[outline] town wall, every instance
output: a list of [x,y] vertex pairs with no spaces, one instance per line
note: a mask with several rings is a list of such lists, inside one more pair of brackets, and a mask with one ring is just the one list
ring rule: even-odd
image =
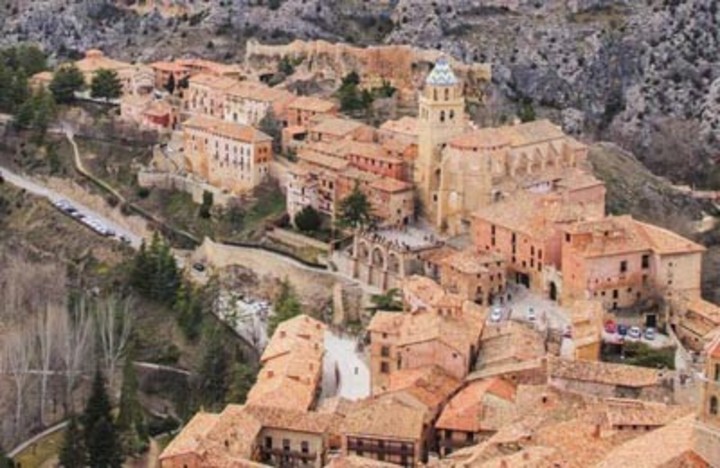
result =
[[156,187],[168,190],[179,190],[190,194],[194,202],[200,204],[203,200],[203,193],[207,191],[213,194],[213,203],[220,206],[225,206],[235,197],[230,194],[226,193],[211,185],[201,181],[193,180],[184,175],[150,171],[146,170],[141,170],[138,174],[138,184],[142,187]]

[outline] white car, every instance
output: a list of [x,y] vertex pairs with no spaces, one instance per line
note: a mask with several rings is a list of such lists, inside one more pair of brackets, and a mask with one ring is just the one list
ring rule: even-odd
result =
[[635,340],[637,340],[641,338],[642,334],[641,329],[636,326],[632,326],[628,331],[628,338]]
[[500,322],[502,319],[503,313],[502,308],[496,306],[494,307],[493,307],[490,314],[490,318],[491,322]]
[[530,307],[531,308],[528,308],[526,316],[527,320],[533,322],[536,320],[537,316],[535,311],[534,308]]

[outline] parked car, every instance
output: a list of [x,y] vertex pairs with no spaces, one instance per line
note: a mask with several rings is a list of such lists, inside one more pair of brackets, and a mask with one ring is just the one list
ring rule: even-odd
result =
[[535,321],[537,317],[534,308],[530,307],[531,308],[528,308],[526,316],[527,320],[533,322]]
[[502,319],[502,308],[498,306],[494,306],[491,311],[490,318],[491,322],[500,322]]
[[605,322],[604,328],[606,332],[612,334],[616,333],[618,328],[616,322],[612,320],[609,320]]
[[627,334],[629,339],[640,339],[642,335],[642,333],[640,327],[634,326],[629,329]]
[[655,328],[651,327],[647,327],[645,331],[644,336],[645,339],[650,341],[654,340],[656,336],[656,332]]
[[193,269],[194,269],[199,272],[201,272],[205,271],[205,265],[202,265],[204,264],[198,262],[193,264]]
[[621,336],[626,336],[628,333],[628,328],[627,326],[622,324],[618,324],[617,327],[617,333]]

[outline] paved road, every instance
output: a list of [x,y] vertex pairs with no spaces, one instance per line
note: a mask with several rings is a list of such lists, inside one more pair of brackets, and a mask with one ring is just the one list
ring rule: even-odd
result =
[[80,203],[42,185],[37,181],[27,176],[18,174],[4,167],[0,167],[0,172],[6,181],[35,195],[46,198],[51,202],[54,202],[63,199],[68,200],[79,212],[96,219],[108,227],[115,231],[116,235],[124,235],[129,239],[132,246],[138,249],[142,241],[142,237],[119,225],[110,219]]

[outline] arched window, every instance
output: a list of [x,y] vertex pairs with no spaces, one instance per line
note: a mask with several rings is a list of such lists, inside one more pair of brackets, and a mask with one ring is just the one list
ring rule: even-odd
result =
[[448,101],[449,99],[449,91],[450,91],[447,87],[444,91],[444,97],[445,101]]
[[441,111],[440,114],[440,122],[445,122],[445,111]]
[[710,414],[715,415],[719,414],[718,413],[718,400],[716,396],[711,396],[710,401],[709,410]]

